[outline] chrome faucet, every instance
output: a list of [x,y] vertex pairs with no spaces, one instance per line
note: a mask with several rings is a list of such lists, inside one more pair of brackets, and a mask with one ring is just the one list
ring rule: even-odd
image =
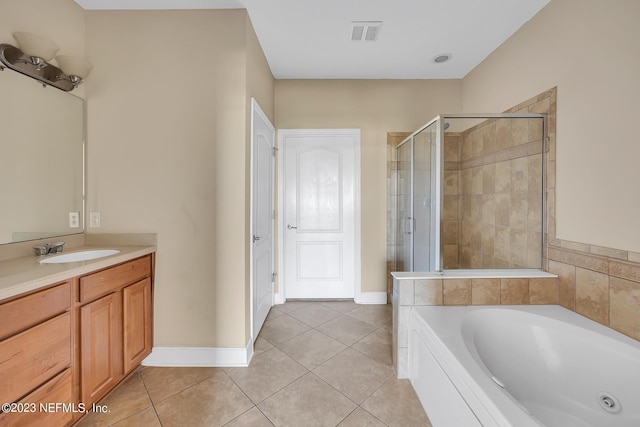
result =
[[62,241],[61,242],[47,243],[43,245],[35,246],[33,247],[36,253],[36,256],[40,256],[57,253],[61,253],[66,242]]

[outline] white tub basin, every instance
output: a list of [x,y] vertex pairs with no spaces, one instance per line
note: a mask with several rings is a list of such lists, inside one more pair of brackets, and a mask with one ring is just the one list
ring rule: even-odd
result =
[[90,260],[109,256],[114,255],[120,252],[119,250],[111,249],[104,249],[102,250],[89,250],[70,253],[65,254],[39,260],[41,264],[62,263],[66,263]]

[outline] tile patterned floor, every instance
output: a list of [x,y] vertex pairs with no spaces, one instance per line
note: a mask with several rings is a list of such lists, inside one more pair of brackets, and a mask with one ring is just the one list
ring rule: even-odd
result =
[[367,426],[432,426],[408,380],[396,380],[391,361],[391,306],[359,305],[346,301],[324,302],[301,302],[297,301],[273,307],[256,342],[254,358],[248,368],[142,368],[102,402],[111,412],[104,414],[90,414],[78,426],[165,426],[205,426],[250,427],[271,426],[319,427],[324,426],[356,427]]

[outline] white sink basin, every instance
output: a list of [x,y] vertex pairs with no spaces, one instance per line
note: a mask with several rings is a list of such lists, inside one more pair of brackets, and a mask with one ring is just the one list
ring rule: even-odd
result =
[[109,249],[103,250],[90,250],[82,251],[60,255],[40,260],[40,263],[48,264],[55,263],[66,263],[90,260],[104,257],[116,254],[120,252],[119,250]]

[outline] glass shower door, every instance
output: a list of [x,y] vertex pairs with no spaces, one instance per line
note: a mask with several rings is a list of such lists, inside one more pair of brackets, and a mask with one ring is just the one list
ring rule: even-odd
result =
[[442,119],[439,117],[417,133],[409,137],[396,148],[396,168],[397,188],[395,236],[396,236],[395,253],[395,271],[442,271],[442,259],[439,248],[440,242],[441,217],[440,210],[442,192],[440,188],[442,177],[442,147],[441,140]]
[[436,126],[431,125],[416,135],[413,141],[413,216],[414,220],[413,229],[413,271],[430,271],[432,267],[431,262],[431,212],[432,202],[431,193],[432,169],[432,142],[436,140],[431,129]]
[[398,148],[397,155],[397,207],[398,211],[396,216],[397,220],[396,227],[396,271],[412,271],[413,263],[412,228],[413,217],[412,210],[412,141],[408,141]]

